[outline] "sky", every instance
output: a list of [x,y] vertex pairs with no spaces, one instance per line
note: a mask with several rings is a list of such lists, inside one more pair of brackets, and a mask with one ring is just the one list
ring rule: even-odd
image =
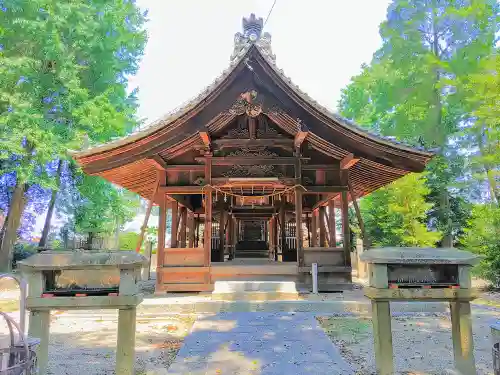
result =
[[[147,28],[149,38],[138,74],[129,80],[129,89],[139,87],[139,117],[150,123],[194,97],[213,81],[229,64],[229,58],[233,48],[234,34],[242,29],[241,20],[253,13],[258,17],[266,18],[273,4],[272,0],[136,0],[141,9],[149,9]],[[272,48],[277,60],[277,64],[294,83],[327,108],[335,110],[343,88],[349,83],[351,77],[359,73],[361,64],[370,62],[373,54],[382,43],[377,28],[385,18],[389,0],[278,0],[263,30],[272,34]]]
[[[233,49],[234,33],[242,31],[242,18],[254,13],[259,17],[266,19],[274,0],[136,0],[142,10],[148,10],[148,21],[146,25],[148,40],[138,74],[129,80],[129,89],[139,88],[139,118],[144,119],[146,124],[159,118],[196,96],[229,66],[229,59]],[[278,0],[263,30],[272,34],[272,48],[277,60],[277,64],[293,82],[322,105],[335,110],[343,88],[349,83],[351,77],[359,73],[361,64],[370,62],[373,54],[381,44],[378,29],[379,24],[386,19],[386,10],[390,0]],[[140,215],[125,229],[138,231],[143,220]],[[36,224],[37,231],[41,233],[45,216],[41,214]]]

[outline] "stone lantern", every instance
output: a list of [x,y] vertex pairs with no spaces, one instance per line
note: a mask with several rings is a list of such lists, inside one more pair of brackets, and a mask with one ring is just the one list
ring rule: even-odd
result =
[[124,251],[107,252],[101,251],[45,251],[34,255],[18,263],[20,270],[28,282],[28,296],[25,304],[30,313],[29,330],[30,336],[40,338],[40,343],[37,353],[39,368],[39,375],[47,375],[48,347],[50,331],[50,310],[70,310],[119,309],[116,363],[116,374],[133,375],[135,351],[136,307],[143,299],[136,282],[140,279],[141,268],[147,261],[143,256],[134,252]]
[[473,346],[470,301],[477,297],[477,292],[471,286],[471,278],[470,271],[473,265],[479,261],[480,257],[472,253],[451,248],[375,248],[365,252],[361,255],[360,259],[368,264],[369,286],[364,289],[365,296],[372,300],[372,317],[377,373],[381,375],[390,375],[394,373],[390,305],[391,301],[419,302],[424,301],[447,301],[450,305],[455,366],[460,373],[466,375],[476,374]]

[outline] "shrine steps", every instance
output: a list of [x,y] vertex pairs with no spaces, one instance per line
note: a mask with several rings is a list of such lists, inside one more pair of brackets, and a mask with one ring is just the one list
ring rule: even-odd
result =
[[294,281],[216,281],[214,285],[214,290],[212,294],[212,300],[221,301],[289,301],[299,300],[299,295]]

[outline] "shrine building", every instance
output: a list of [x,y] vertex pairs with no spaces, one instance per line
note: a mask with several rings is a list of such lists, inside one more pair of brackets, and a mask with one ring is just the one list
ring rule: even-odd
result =
[[[277,67],[269,33],[262,32],[263,20],[252,15],[243,20],[243,33],[236,33],[229,67],[213,83],[182,108],[123,138],[72,154],[85,173],[98,176],[136,193],[150,201],[147,218],[153,204],[159,207],[156,291],[211,291],[216,280],[292,280],[309,287],[311,264],[318,263],[321,290],[342,290],[351,286],[351,235],[348,223],[348,208],[351,203],[360,221],[360,214],[355,200],[412,172],[421,172],[434,154],[407,146],[371,133],[321,106],[300,89]],[[171,243],[166,246],[167,211],[171,211]]]

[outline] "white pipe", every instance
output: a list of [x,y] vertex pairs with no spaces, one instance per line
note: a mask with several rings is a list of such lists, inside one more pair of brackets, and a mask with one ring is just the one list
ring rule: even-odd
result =
[[313,263],[312,266],[312,276],[313,292],[314,294],[318,294],[318,265],[317,263]]

